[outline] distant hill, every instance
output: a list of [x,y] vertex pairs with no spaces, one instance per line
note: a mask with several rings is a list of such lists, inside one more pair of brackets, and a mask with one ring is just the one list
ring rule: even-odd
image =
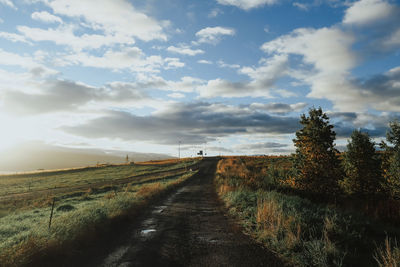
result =
[[66,168],[81,167],[90,165],[94,165],[98,163],[124,163],[126,155],[128,154],[129,160],[137,162],[142,161],[167,159],[172,157],[164,154],[148,153],[144,153],[110,150],[106,151],[97,149],[83,149],[62,147],[49,145],[39,142],[29,142],[12,148],[5,151],[0,151],[0,172],[21,172],[42,169],[61,169]]

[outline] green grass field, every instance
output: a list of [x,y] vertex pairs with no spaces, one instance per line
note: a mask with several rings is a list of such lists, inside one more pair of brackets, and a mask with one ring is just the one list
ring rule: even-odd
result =
[[165,164],[135,164],[113,165],[97,167],[89,167],[85,168],[55,171],[46,171],[12,175],[0,175],[0,197],[9,194],[24,193],[34,191],[65,187],[71,187],[101,182],[110,182],[114,180],[144,174],[148,174],[160,171],[164,171],[176,169],[191,165],[196,161],[192,160],[182,161],[183,162],[169,163],[167,160]]
[[[126,215],[132,209],[142,206],[149,199],[178,184],[194,174],[190,169],[195,167],[199,159],[182,161],[149,163],[143,164],[108,166],[26,174],[1,176],[0,215],[0,263],[15,265],[27,264],[32,256],[46,249],[49,245],[62,247],[64,243],[68,243],[98,227],[102,227],[114,219]],[[53,200],[56,200],[50,229],[49,222]],[[63,188],[57,191],[54,187]]]

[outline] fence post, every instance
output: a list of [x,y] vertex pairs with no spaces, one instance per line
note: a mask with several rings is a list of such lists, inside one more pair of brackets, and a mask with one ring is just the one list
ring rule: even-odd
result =
[[55,197],[53,197],[53,199],[51,211],[49,222],[49,228],[50,230],[53,214],[53,212],[55,204]]

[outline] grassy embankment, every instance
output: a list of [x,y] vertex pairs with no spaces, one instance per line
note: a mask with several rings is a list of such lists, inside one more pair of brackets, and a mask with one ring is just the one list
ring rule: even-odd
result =
[[[41,172],[28,174],[0,176],[0,208],[2,212],[0,220],[0,265],[28,265],[52,254],[57,254],[63,256],[74,256],[74,253],[79,253],[79,248],[87,246],[100,235],[112,232],[113,226],[122,220],[132,216],[144,208],[152,201],[187,179],[196,173],[188,171],[197,164],[198,160],[183,160],[181,161],[149,162],[141,164],[127,165],[118,165],[67,170],[52,172]],[[49,230],[49,219],[54,198],[55,206],[51,226]]]
[[216,182],[218,193],[224,201],[233,215],[239,218],[246,231],[261,243],[291,264],[297,266],[398,266],[400,258],[400,249],[394,243],[395,238],[400,239],[400,230],[355,210],[346,210],[341,204],[324,201],[317,201],[315,197],[308,198],[295,192],[285,185],[285,178],[289,175],[290,161],[288,157],[237,157],[223,159],[218,163]]

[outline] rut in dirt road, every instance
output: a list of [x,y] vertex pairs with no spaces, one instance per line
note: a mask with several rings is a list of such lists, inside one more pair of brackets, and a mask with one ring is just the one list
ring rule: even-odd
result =
[[213,184],[213,179],[218,159],[208,159],[203,163],[199,173],[193,177],[185,186],[181,188],[160,205],[151,207],[151,212],[131,231],[129,240],[119,246],[102,261],[101,266],[284,266],[281,262],[272,254],[243,234],[238,226],[226,216],[222,205],[218,200]]

